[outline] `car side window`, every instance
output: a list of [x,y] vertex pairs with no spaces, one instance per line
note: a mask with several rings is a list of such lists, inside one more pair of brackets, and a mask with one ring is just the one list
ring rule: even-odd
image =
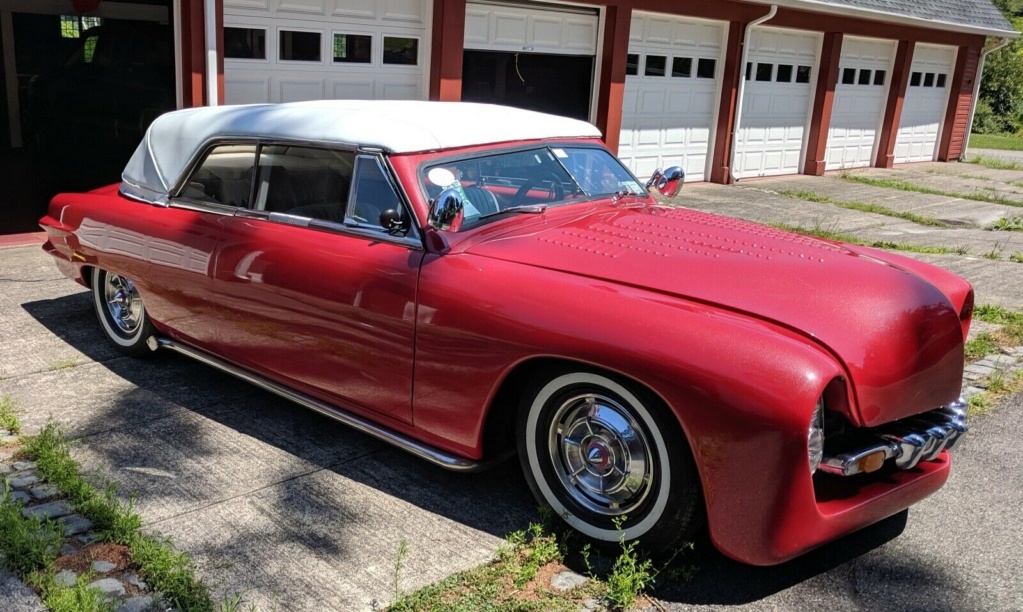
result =
[[209,150],[178,196],[197,201],[236,207],[248,207],[256,149],[256,144],[233,144],[217,146]]
[[281,213],[338,223],[343,223],[356,153],[347,151],[287,145],[266,145],[260,149],[254,209],[271,213]]
[[390,210],[396,211],[401,219],[406,215],[399,198],[387,176],[381,162],[376,156],[360,155],[357,160],[354,196],[350,204],[350,209],[346,219],[346,223],[377,229],[383,229],[381,222],[381,213]]

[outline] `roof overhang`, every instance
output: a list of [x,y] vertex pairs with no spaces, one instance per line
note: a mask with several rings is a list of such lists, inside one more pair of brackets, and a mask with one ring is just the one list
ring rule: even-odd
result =
[[950,31],[961,33],[1004,38],[1017,38],[1021,33],[1014,30],[1004,30],[973,25],[949,22],[864,8],[838,5],[818,0],[749,0],[753,3],[765,5],[776,5],[780,7],[841,16],[858,18],[894,24]]

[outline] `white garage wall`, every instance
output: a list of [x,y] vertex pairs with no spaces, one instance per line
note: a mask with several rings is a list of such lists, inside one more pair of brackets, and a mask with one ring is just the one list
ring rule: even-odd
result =
[[[225,102],[230,103],[282,102],[317,99],[426,99],[428,91],[429,59],[432,0],[224,0],[224,26],[265,30],[266,59],[225,59]],[[319,33],[320,61],[290,61],[281,57],[280,31]],[[336,62],[333,57],[334,35],[370,35],[371,53],[368,63]],[[416,39],[418,43],[417,65],[397,65],[384,62],[383,46],[385,36]]]
[[682,165],[690,179],[707,180],[710,170],[710,160],[721,85],[727,24],[723,22],[684,18],[653,13],[633,12],[630,34],[629,54],[635,73],[626,76],[618,156],[641,178],[646,178],[657,168]]
[[827,170],[870,166],[874,158],[877,138],[883,118],[891,78],[896,41],[862,38],[844,37],[842,47],[825,158]]
[[749,78],[745,83],[744,97],[735,151],[735,176],[739,178],[799,173],[803,157],[810,110],[819,67],[818,62],[822,34],[795,30],[757,26],[750,33],[748,61]]
[[916,44],[897,134],[894,156],[894,163],[929,161],[936,159],[938,144],[947,107],[958,48],[949,46]]
[[464,49],[594,56],[596,52],[598,28],[598,17],[595,10],[565,8],[558,11],[547,6],[540,8],[530,8],[467,2],[464,41]]

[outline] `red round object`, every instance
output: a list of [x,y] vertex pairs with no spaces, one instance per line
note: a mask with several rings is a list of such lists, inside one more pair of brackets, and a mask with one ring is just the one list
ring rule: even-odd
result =
[[72,0],[72,6],[76,12],[81,13],[91,12],[97,9],[100,3],[100,0]]

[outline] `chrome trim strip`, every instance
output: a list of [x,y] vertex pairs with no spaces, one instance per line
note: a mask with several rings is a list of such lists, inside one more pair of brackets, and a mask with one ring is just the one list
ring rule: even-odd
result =
[[285,387],[249,371],[236,366],[198,349],[178,343],[168,338],[157,338],[156,343],[159,348],[175,351],[269,391],[377,439],[390,444],[415,456],[448,470],[460,472],[479,472],[490,468],[511,456],[512,451],[489,460],[479,461],[453,455],[361,417]]
[[920,461],[930,461],[936,459],[942,451],[951,450],[968,432],[966,409],[967,403],[961,398],[951,404],[874,429],[876,439],[859,448],[833,456],[825,455],[819,468],[823,472],[843,476],[849,476],[861,473],[859,462],[866,456],[882,450],[885,454],[885,461],[893,459],[896,467],[905,470],[914,468]]

